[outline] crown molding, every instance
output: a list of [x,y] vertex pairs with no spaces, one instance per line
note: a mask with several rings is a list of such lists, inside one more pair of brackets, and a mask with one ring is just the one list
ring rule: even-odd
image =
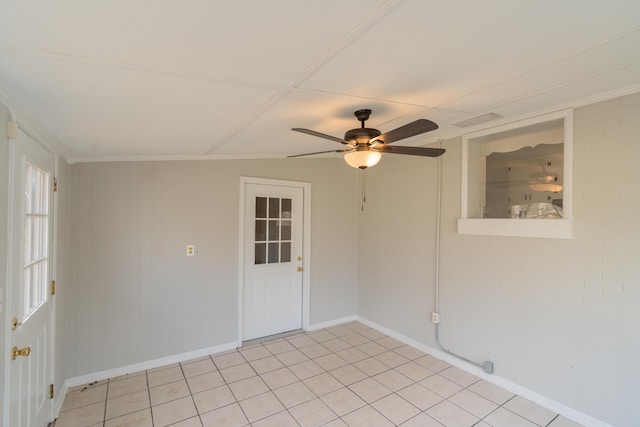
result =
[[68,162],[71,156],[68,150],[63,144],[50,134],[24,109],[20,105],[10,94],[4,86],[0,83],[0,103],[4,104],[9,109],[12,119],[16,121],[21,129],[42,146],[54,154],[63,158]]
[[247,154],[241,155],[139,155],[117,156],[73,156],[68,159],[68,163],[89,163],[112,162],[135,162],[158,161],[182,161],[205,160],[254,160],[277,159],[282,159],[286,158],[286,154],[273,154],[267,155]]

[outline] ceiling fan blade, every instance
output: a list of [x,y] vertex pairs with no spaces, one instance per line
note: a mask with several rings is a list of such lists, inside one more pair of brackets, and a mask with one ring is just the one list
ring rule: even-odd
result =
[[424,119],[419,119],[415,121],[385,133],[375,138],[376,141],[380,141],[387,144],[403,139],[438,129],[438,125],[430,120]]
[[291,130],[318,137],[326,139],[343,144],[347,145],[350,143],[349,142],[343,139],[331,136],[326,134],[311,130],[302,128],[292,128]]
[[385,153],[398,154],[414,155],[418,156],[437,157],[442,155],[446,150],[441,148],[417,147],[402,146],[380,145],[377,149]]
[[339,150],[332,150],[317,152],[292,155],[286,156],[289,158],[301,157],[319,154],[332,153],[339,153],[353,151],[350,149],[343,149]]

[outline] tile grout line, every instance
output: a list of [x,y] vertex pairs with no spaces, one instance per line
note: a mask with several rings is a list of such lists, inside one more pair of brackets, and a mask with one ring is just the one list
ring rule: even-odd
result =
[[[252,423],[246,413],[240,402],[237,398],[230,386],[231,383],[229,383],[220,370],[214,360],[214,364],[218,369],[225,384],[229,390],[235,400],[234,404],[237,404],[245,418],[248,422],[250,426]],[[253,371],[257,375],[257,373],[240,350],[241,347],[235,350],[245,362]],[[233,403],[223,406],[226,407],[232,405]],[[240,364],[236,365],[231,366],[239,366]],[[241,381],[243,380],[238,380]]]
[[[298,426],[301,426],[300,422],[296,419],[294,415],[290,412],[290,408],[289,408],[284,404],[271,387],[270,385],[265,382],[265,384],[269,390],[269,392],[271,392],[284,408],[284,411],[282,411],[278,412],[278,413],[286,411]],[[262,346],[277,359],[277,356],[272,352],[265,346],[264,347],[264,343],[261,343]],[[286,340],[286,336],[282,338]],[[280,388],[286,387],[286,385],[282,387]],[[259,375],[261,379],[261,375]],[[276,414],[273,415],[277,415],[277,412]],[[281,360],[280,363],[282,363]]]
[[[196,404],[195,399],[191,390],[191,386],[190,386],[184,371],[183,365],[182,361],[179,365],[181,369],[184,379],[186,385],[193,404],[196,411],[196,416],[197,416],[201,426],[203,425],[202,418],[201,420],[200,413]],[[215,367],[216,366],[212,359],[211,355],[208,355],[209,359]],[[194,417],[190,417],[186,419],[196,418]],[[177,421],[180,422],[185,420],[180,420],[182,421]]]
[[546,427],[550,427],[553,422],[561,416],[558,414],[556,414],[555,417],[554,417],[544,426]]
[[153,408],[151,400],[151,388],[149,383],[148,370],[145,370],[145,378],[147,386],[147,394],[149,401],[149,408],[151,416],[151,421],[152,427],[155,425],[154,415],[153,410]]
[[[349,386],[369,378],[373,378],[373,376],[368,374],[360,369],[353,364],[360,361],[369,359],[374,357],[368,354],[366,358],[358,360],[354,362],[344,361],[348,363],[342,367],[350,366],[368,376],[367,377],[348,385],[345,384],[333,375],[330,370],[325,369],[324,367],[320,366],[325,372],[312,376],[306,379],[312,378],[323,374],[323,373],[327,373],[330,375],[344,387],[341,388],[344,388],[355,394],[349,387]],[[375,402],[396,393],[392,391],[392,393],[375,401],[370,403],[363,400],[366,404],[361,407],[357,408],[344,414],[340,415],[336,414],[329,406],[329,408],[337,417],[336,419],[342,420],[342,418],[366,406],[371,406],[371,403],[375,403]],[[321,402],[326,405],[326,402],[321,398],[336,391],[328,392],[321,396],[316,393],[312,390],[311,391],[316,397],[316,399],[320,399]],[[340,351],[345,351],[351,348],[357,348],[358,346],[366,344],[366,342],[361,343],[355,345],[343,339],[346,342],[351,345],[351,347]],[[310,357],[302,350],[305,347],[296,347],[298,351],[299,351],[309,358],[310,361],[314,361],[314,359]],[[373,411],[374,410],[386,419],[394,423],[376,409],[376,408],[372,407]],[[394,368],[390,368],[386,370],[378,373],[379,374],[389,371]],[[336,353],[338,352],[328,353],[329,354],[334,354],[344,360]],[[303,402],[299,404],[292,407],[297,407],[307,402]],[[298,380],[304,384],[304,380],[301,380],[298,376]],[[314,340],[317,344],[322,345],[322,343]],[[373,340],[367,339],[368,342],[374,342]],[[409,402],[406,402],[414,407],[416,407]],[[310,338],[313,339],[309,334],[306,335]],[[353,333],[360,335],[358,332]],[[346,335],[344,336],[349,336],[354,334]],[[339,367],[334,369],[341,369]],[[300,362],[299,364],[306,362]],[[291,408],[287,408],[288,411]],[[322,357],[321,355],[317,358]],[[359,396],[357,397],[362,400]],[[316,345],[315,343],[311,345]],[[420,408],[415,408],[418,410]],[[329,333],[329,331],[325,331]],[[310,345],[306,347],[310,347]],[[361,351],[363,350],[357,349]],[[282,388],[287,386],[283,386]],[[327,347],[322,346],[325,348]],[[401,396],[398,397],[402,398]],[[337,337],[340,338],[342,337]]]
[[[286,411],[296,423],[300,426],[300,423],[295,416],[291,413],[290,409],[304,404],[310,401],[302,402],[298,404],[293,406],[290,408],[285,405],[275,392],[275,390],[280,389],[286,387],[290,384],[274,389],[270,385],[265,383],[270,393],[272,393],[279,402],[283,407],[284,411],[277,412],[280,413]],[[281,338],[288,342],[295,350],[291,350],[292,352],[296,350],[303,354],[308,358],[308,361],[312,361],[313,359],[308,357],[305,353],[300,350],[304,347],[298,347],[294,344],[289,341],[289,335]],[[306,333],[291,335],[292,339],[297,338],[301,336],[305,336],[313,340],[317,344],[312,344],[308,346],[319,344],[322,344],[310,337],[308,333],[304,332]],[[273,353],[270,349],[263,344],[265,343],[260,343],[270,354],[282,363],[283,363],[277,356],[277,354]],[[315,397],[316,398],[311,400],[319,399],[324,404],[320,396],[312,390],[310,390]],[[306,386],[303,380],[294,373],[291,373],[296,377],[299,382]],[[334,420],[342,418],[330,408],[328,409],[337,417]],[[294,365],[287,365],[289,366],[283,364],[285,368],[286,368],[290,371],[289,367]],[[324,371],[326,371],[322,373],[329,373],[324,368],[320,367]],[[298,363],[294,364],[295,365],[307,362],[303,361]],[[310,378],[323,374],[319,374],[308,378]],[[261,378],[261,374],[256,374]],[[287,352],[283,352],[282,355]],[[259,358],[255,360],[260,360]],[[259,419],[255,421],[260,421]],[[264,417],[264,419],[268,417]],[[272,356],[267,356],[270,357]],[[245,359],[246,361],[246,356]]]
[[[265,382],[265,384],[269,390],[275,397],[283,407],[285,411],[281,411],[277,413],[286,411],[296,423],[300,426],[300,423],[295,416],[291,413],[290,408],[287,407],[278,396],[275,392],[276,389],[272,388],[270,385]],[[284,363],[279,359],[278,359],[277,355],[270,350],[268,350],[270,349],[263,344],[265,343],[260,343],[260,345],[264,347],[270,354],[282,363]],[[286,341],[291,345],[297,350],[300,351],[295,345],[289,342],[288,337],[289,336],[285,336],[281,338]],[[291,335],[292,337],[307,336],[307,335],[308,334],[304,333],[303,334],[299,334]],[[299,383],[300,381],[303,385],[304,384],[303,380],[302,380],[293,373],[292,373],[298,380]],[[310,391],[317,397],[315,398],[319,398],[312,390]],[[283,388],[289,385],[285,385],[281,387],[278,388]],[[288,370],[288,366],[283,364],[285,368],[287,368]],[[257,375],[262,379],[260,374]],[[303,402],[299,404],[302,404],[307,402]],[[299,406],[297,405],[296,405],[292,407]],[[257,359],[255,360],[259,360],[261,359]],[[303,363],[305,362],[300,362]]]
[[105,395],[105,404],[103,416],[103,423],[102,421],[103,427],[107,426],[106,425],[106,417],[107,405],[109,397],[109,391],[111,380],[109,379],[107,379],[107,389]]
[[[366,358],[358,360],[357,360],[353,362],[344,361],[346,362],[348,366],[351,366],[361,372],[365,375],[367,375],[367,378],[365,378],[350,385],[352,385],[365,380],[368,378],[372,378],[376,375],[392,370],[400,366],[406,365],[407,364],[414,361],[410,360],[406,362],[393,368],[392,368],[387,365],[385,366],[389,368],[385,370],[374,375],[370,375],[365,372],[363,372],[354,364],[364,360],[375,358],[372,355],[365,353],[367,356]],[[375,342],[375,340],[370,339],[366,337],[364,337],[368,340],[366,342],[362,342],[359,344],[355,344],[355,345],[348,341],[344,340],[343,337],[353,335],[355,334],[362,335],[358,333],[360,332],[355,332],[352,334],[347,335],[337,336],[328,331],[324,331],[328,333],[329,333],[335,337],[338,338],[342,339],[351,347],[348,348],[343,350],[339,350],[339,352],[341,351],[345,351],[350,349],[355,348],[361,351],[358,347],[366,344],[369,342]],[[307,334],[298,334],[294,336],[293,335],[293,339],[297,338],[301,336],[306,336],[316,342],[316,344],[311,344],[307,346],[296,347],[295,344],[290,343],[293,347],[296,350],[300,352],[305,355],[308,359],[307,361],[313,361],[314,361],[314,359],[309,357],[309,356],[302,351],[303,348],[318,344],[322,346],[322,343],[322,342],[317,341]],[[348,389],[352,391],[353,392],[349,387],[350,386],[346,385],[338,380],[330,371],[321,367],[322,368],[324,372],[322,373],[327,373],[337,380],[343,387]],[[238,350],[243,359],[248,364],[253,368],[253,367],[246,357]],[[150,385],[148,381],[148,375],[146,379],[147,381],[147,388],[149,395],[149,399],[150,397]],[[184,373],[184,369],[182,368],[182,364],[180,364],[182,375],[183,373],[183,378],[186,382],[186,376]],[[219,366],[215,364],[215,362],[211,356],[209,356],[217,370],[219,371],[218,367]],[[266,349],[269,353],[270,354],[277,358],[277,355],[269,350],[267,347]],[[289,366],[294,366],[298,364],[305,363],[306,361],[304,361],[292,365],[288,365],[287,368],[291,367]],[[229,386],[230,385],[224,377],[223,378],[225,385]],[[331,353],[327,353],[329,354],[333,354],[342,359],[337,353],[333,352]],[[273,392],[275,390],[271,388],[271,387],[267,385],[268,389]],[[321,396],[317,395],[314,391],[314,395],[321,400]],[[257,376],[261,378],[261,375],[259,374],[253,369]],[[375,401],[367,404],[368,405],[372,404],[381,399],[379,399]],[[237,403],[240,403],[237,399],[234,394],[234,397]],[[300,382],[304,381],[297,377],[299,382]],[[189,386],[188,385],[191,396],[193,397]],[[390,350],[385,347],[385,350],[389,351],[393,351],[391,350]],[[413,381],[413,379],[409,378],[414,382],[412,383],[417,383],[417,381]],[[397,392],[393,392],[390,394],[397,394]],[[106,415],[105,418],[104,422],[106,423]],[[319,355],[316,359],[320,357],[323,357]],[[412,405],[413,406],[410,402],[406,402]],[[383,337],[379,339],[384,339],[384,337]],[[324,396],[330,393],[326,393]],[[338,418],[342,418],[339,415]],[[285,339],[289,337],[284,337]],[[312,377],[308,377],[310,378],[314,377],[313,375]],[[152,407],[150,403],[150,408]],[[284,408],[288,411],[286,407]],[[259,360],[261,359],[257,359],[255,360]],[[231,366],[235,366],[237,365],[233,365]],[[398,396],[400,397],[402,398],[402,396]],[[402,399],[404,400],[406,401],[406,399]],[[325,349],[326,347],[323,346]],[[144,373],[147,374],[147,372]],[[281,353],[282,354],[285,352]],[[272,356],[267,356],[270,357]],[[416,360],[418,359],[413,359]],[[338,369],[340,368],[335,368]],[[317,374],[320,375],[322,374]],[[106,412],[106,407],[105,410]],[[420,408],[415,408],[418,409]],[[346,415],[349,413],[345,414]]]
[[[249,425],[269,419],[286,411],[288,415],[297,425],[301,424],[291,410],[312,401],[317,400],[333,414],[332,422],[338,420],[344,422],[343,418],[360,410],[368,407],[383,418],[396,425],[388,416],[376,409],[373,404],[394,395],[418,413],[401,422],[406,422],[423,414],[430,417],[427,411],[441,403],[446,402],[476,419],[473,425],[478,425],[500,409],[540,427],[551,427],[561,416],[551,411],[554,415],[548,422],[540,421],[545,424],[539,424],[531,419],[527,408],[516,412],[504,406],[521,396],[514,394],[502,403],[497,403],[503,399],[493,399],[485,396],[486,392],[479,388],[477,392],[471,388],[483,380],[477,377],[469,384],[469,379],[457,372],[458,368],[405,344],[393,341],[391,337],[370,332],[376,330],[355,322],[343,324],[310,332],[300,333],[259,342],[247,348],[240,347],[218,355],[237,354],[239,362],[222,368],[212,355],[190,361],[179,362],[175,365],[180,367],[181,379],[167,383],[184,381],[201,426],[205,424],[198,409],[192,387],[186,376],[185,365],[201,360],[211,361],[214,371],[201,372],[197,369],[189,372],[200,372],[192,378],[213,372],[217,373],[223,383],[218,385],[203,383],[207,388],[201,392],[215,389],[224,385],[233,397],[233,402],[208,411],[212,412],[236,404]],[[257,378],[266,386],[266,391],[247,397],[243,401],[268,393],[272,394],[284,409],[269,415],[250,421],[237,394],[240,390],[234,392],[231,385],[252,378]],[[339,416],[324,400],[330,394],[345,389],[365,404]],[[399,393],[414,385],[418,385],[437,395],[440,400],[423,410]],[[287,407],[276,391],[293,384],[300,384],[310,391],[312,399]],[[367,380],[374,381],[390,393],[370,401],[365,399],[352,387]],[[481,414],[485,412],[471,403],[467,404],[464,400],[457,399],[464,407],[451,400],[465,391],[472,394],[467,397],[483,399],[497,407],[482,416],[475,415],[471,410]],[[445,397],[422,382],[435,376],[450,382],[460,389]],[[309,386],[306,381],[326,374],[338,383],[340,388],[320,394],[322,387],[317,391]],[[295,378],[294,382],[275,387],[266,382],[263,376],[284,368]],[[250,371],[242,373],[239,377],[250,372],[252,376],[229,382],[221,370],[247,364]],[[346,367],[360,373],[365,376],[347,385],[332,372]],[[102,426],[106,427],[108,406],[110,394],[117,391],[113,386],[116,382],[111,378],[107,378],[105,393]],[[375,378],[387,373],[410,381],[396,390],[394,389],[403,382],[395,383],[393,389]],[[149,408],[152,425],[156,425],[154,418],[154,408],[152,404],[149,370],[144,371]],[[287,343],[292,349],[278,352],[275,346],[273,351],[267,346],[277,342]],[[333,356],[346,364],[328,369],[335,362],[329,359],[324,363],[317,361],[326,356]],[[272,357],[281,367],[271,368],[271,361],[254,367],[253,363]],[[281,358],[284,354],[296,352],[305,359],[297,360],[298,356],[294,354],[289,357],[284,356],[285,363]],[[196,416],[175,421],[179,424]],[[290,368],[303,364],[309,364],[294,370]],[[443,364],[432,363],[427,356]],[[387,413],[395,418],[396,412],[389,412],[385,409]],[[324,344],[336,340],[340,340],[329,346]],[[247,353],[255,348],[259,353]],[[258,374],[257,368],[264,370],[270,369]],[[181,399],[176,398],[158,405]],[[389,340],[385,345],[380,344],[384,340]],[[138,411],[134,411],[114,418],[130,414]],[[169,369],[171,365],[159,369]],[[388,355],[385,360],[381,355]],[[235,361],[235,356],[228,361]],[[316,373],[307,377],[312,371]],[[124,396],[135,392],[127,392]],[[368,346],[365,352],[363,346]],[[427,377],[421,377],[428,372]],[[249,394],[253,393],[249,387]]]

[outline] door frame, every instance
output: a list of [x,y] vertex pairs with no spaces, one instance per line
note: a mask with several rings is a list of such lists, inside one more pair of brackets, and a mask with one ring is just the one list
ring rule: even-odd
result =
[[244,201],[246,185],[256,184],[261,185],[282,186],[299,188],[303,190],[303,228],[302,257],[303,261],[302,282],[302,326],[303,330],[308,330],[309,326],[310,304],[310,235],[311,227],[310,223],[311,217],[311,184],[304,182],[241,176],[240,180],[239,203],[239,241],[238,264],[238,314],[237,347],[241,347],[243,342],[244,286],[244,225],[245,205]]

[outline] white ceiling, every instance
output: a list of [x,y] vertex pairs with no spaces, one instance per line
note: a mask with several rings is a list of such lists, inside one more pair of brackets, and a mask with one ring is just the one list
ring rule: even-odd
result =
[[508,119],[612,92],[640,90],[640,1],[636,0],[486,0],[482,1],[372,0],[233,0],[224,1],[78,0],[36,1],[4,1],[0,6],[0,87],[54,138],[71,161],[110,159],[192,157],[279,157],[289,154],[341,148],[333,142],[289,131],[291,127],[303,127],[340,137],[349,129],[359,126],[352,112],[363,107],[374,109],[368,126],[387,131],[420,117],[439,123],[440,130],[403,141],[401,145],[421,145],[458,130],[450,124],[493,111]]

